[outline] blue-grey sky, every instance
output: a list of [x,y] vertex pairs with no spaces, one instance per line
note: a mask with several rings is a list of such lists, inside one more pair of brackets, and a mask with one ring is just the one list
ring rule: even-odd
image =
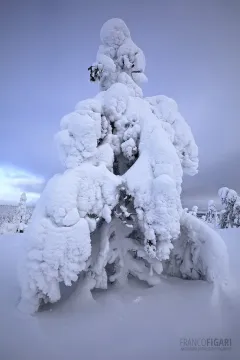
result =
[[[181,112],[190,125],[199,148],[200,158],[199,175],[184,179],[184,194],[186,198],[192,197],[194,201],[215,197],[219,187],[225,185],[240,191],[240,172],[239,168],[240,148],[239,90],[240,78],[240,0],[144,0],[140,1],[126,0],[93,0],[89,1],[73,0],[0,0],[0,8],[0,80],[0,179],[0,198],[6,198],[6,187],[9,194],[15,188],[25,189],[33,194],[39,190],[44,180],[60,169],[57,153],[53,144],[54,133],[58,130],[61,117],[72,110],[79,100],[94,96],[98,90],[97,85],[90,83],[87,68],[94,61],[99,44],[99,33],[102,25],[108,18],[121,17],[130,29],[132,37],[136,44],[143,49],[147,62],[146,74],[149,80],[144,87],[145,96],[162,94],[172,97],[177,101]],[[9,185],[7,178],[18,178],[13,185]],[[15,175],[21,172],[24,176],[25,182],[21,176]]]

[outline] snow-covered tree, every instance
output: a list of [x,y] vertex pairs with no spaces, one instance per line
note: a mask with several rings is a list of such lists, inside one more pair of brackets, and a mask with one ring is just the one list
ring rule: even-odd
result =
[[15,207],[16,206],[6,205],[1,205],[0,214],[0,234],[6,234],[11,232],[15,232],[13,229],[13,219],[16,212]]
[[25,193],[22,193],[20,199],[18,206],[9,206],[10,210],[9,213],[6,209],[6,214],[4,215],[4,219],[1,224],[0,229],[0,234],[12,234],[17,232],[19,233],[23,233],[26,227],[30,217],[29,211],[27,208],[26,204],[27,198]]
[[221,220],[220,219],[220,224],[221,228],[232,227],[234,227],[234,221],[235,216],[234,207],[235,204],[238,199],[238,196],[235,190],[229,189],[227,187],[223,187],[219,189],[218,194],[221,200],[221,202],[224,207],[225,212],[221,214],[223,216]]
[[208,205],[208,210],[206,216],[206,222],[210,224],[215,227],[217,226],[218,219],[217,218],[217,211],[216,206],[213,200],[209,200]]
[[26,225],[27,205],[26,207],[27,198],[26,193],[22,193],[20,199],[17,209],[16,208],[16,213],[13,219],[13,223],[15,230],[15,232],[23,233],[25,229]]
[[191,211],[190,212],[191,215],[196,216],[197,216],[198,210],[198,206],[194,205],[196,206],[193,206]]
[[28,226],[31,220],[31,218],[33,211],[33,207],[29,206],[27,206],[26,211],[26,219],[25,217],[26,225]]
[[233,222],[235,227],[240,227],[240,199],[239,196],[235,203],[233,209]]
[[[106,288],[113,283],[124,284],[130,274],[152,285],[158,283],[164,266],[167,273],[169,266],[165,266],[165,262],[178,258],[182,253],[182,248],[187,246],[188,256],[175,263],[174,272],[187,261],[192,263],[192,271],[188,278],[196,278],[195,272],[200,273],[199,277],[211,281],[218,278],[219,269],[211,265],[211,277],[208,273],[208,258],[202,258],[206,253],[207,244],[204,245],[205,251],[201,252],[203,229],[208,235],[211,253],[218,255],[220,251],[211,245],[211,233],[207,226],[195,217],[183,212],[180,198],[183,173],[195,175],[198,167],[198,150],[189,126],[181,115],[175,101],[162,95],[144,98],[140,83],[146,81],[145,70],[145,58],[143,52],[131,39],[130,32],[125,23],[119,19],[111,19],[104,24],[100,34],[101,42],[95,63],[89,67],[91,81],[100,83],[100,93],[94,98],[79,102],[72,113],[62,118],[59,131],[56,137],[61,159],[66,169],[64,173],[55,175],[48,183],[34,211],[31,222],[26,232],[26,254],[23,260],[21,281],[22,293],[20,309],[35,312],[42,302],[55,302],[61,298],[59,282],[70,285],[80,277],[78,288],[81,294],[88,294],[94,288]],[[194,238],[190,242],[192,229],[191,221],[195,228]],[[226,270],[222,261],[222,273]],[[180,242],[180,249],[174,245]],[[222,257],[226,256],[225,249]]]
[[223,209],[223,210],[220,211],[219,218],[219,228],[224,229],[224,228],[228,228],[229,226],[228,216],[228,212],[227,211]]
[[227,202],[226,210],[228,211],[229,222],[231,227],[234,227],[234,206],[238,198],[236,191],[229,189],[226,200]]

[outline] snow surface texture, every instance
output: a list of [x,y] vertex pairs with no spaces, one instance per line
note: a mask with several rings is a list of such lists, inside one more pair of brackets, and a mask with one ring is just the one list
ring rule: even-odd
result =
[[[239,260],[240,244],[239,239],[240,233],[239,229],[228,229],[219,231],[227,243],[230,259],[231,279],[238,285],[227,298],[224,294],[220,293],[219,302],[213,307],[211,303],[212,285],[202,281],[185,281],[177,278],[163,279],[160,285],[151,288],[144,286],[144,282],[130,281],[129,286],[119,289],[113,287],[106,292],[94,290],[93,294],[95,301],[80,307],[76,296],[76,309],[70,301],[74,296],[51,307],[46,311],[40,312],[33,316],[29,316],[21,313],[15,308],[20,295],[16,271],[16,263],[23,246],[24,234],[0,236],[0,285],[1,289],[0,306],[0,360],[64,360],[68,359],[75,360],[84,359],[97,360],[101,359],[110,360],[144,360],[148,359],[157,360],[188,359],[213,360],[239,360],[240,347],[239,343],[240,323],[240,301],[239,293],[240,271]],[[179,340],[183,338],[232,338],[232,350],[192,351],[182,351]]]
[[[101,43],[97,56],[97,62],[89,68],[91,81],[100,81],[100,92],[95,98],[79,102],[72,113],[63,117],[56,139],[61,159],[67,170],[51,179],[35,209],[31,224],[27,231],[26,255],[23,260],[21,281],[22,293],[20,308],[32,312],[36,311],[42,302],[55,302],[62,296],[58,284],[63,281],[67,286],[76,281],[80,272],[85,272],[78,285],[83,287],[86,291],[95,288],[105,289],[112,282],[123,284],[130,274],[152,285],[156,284],[163,269],[163,262],[168,260],[175,243],[179,240],[182,211],[182,207],[180,198],[183,172],[193,175],[197,172],[198,162],[198,150],[189,127],[181,115],[175,102],[163,95],[144,99],[139,85],[144,78],[145,58],[143,52],[133,42],[126,24],[121,19],[111,19],[104,24],[100,33]],[[205,225],[196,225],[195,242],[201,243],[201,232]],[[205,268],[201,268],[202,277],[214,281]],[[198,224],[199,220],[190,218],[188,222]],[[218,257],[218,251],[214,245],[211,249]],[[205,256],[207,251],[200,251],[200,255]],[[191,234],[191,226],[185,227]]]

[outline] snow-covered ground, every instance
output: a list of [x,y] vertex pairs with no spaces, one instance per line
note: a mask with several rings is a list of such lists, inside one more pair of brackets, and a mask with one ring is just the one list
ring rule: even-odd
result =
[[[232,291],[230,298],[221,293],[220,302],[215,306],[211,303],[212,285],[199,281],[185,281],[178,279],[163,279],[161,284],[153,288],[148,287],[140,282],[130,281],[128,288],[94,292],[95,301],[87,304],[77,304],[73,294],[70,299],[34,316],[28,316],[19,312],[16,307],[20,294],[16,272],[16,266],[21,248],[24,235],[0,236],[0,360],[46,360],[77,359],[89,360],[102,359],[106,360],[149,359],[240,359],[240,344],[239,340],[240,328],[240,308],[239,291],[240,269],[239,261],[240,245],[240,229],[220,230],[226,242],[229,250],[232,278],[236,286]],[[216,338],[223,337],[232,339],[232,350],[197,351],[181,351],[180,342],[182,338],[210,338]]]

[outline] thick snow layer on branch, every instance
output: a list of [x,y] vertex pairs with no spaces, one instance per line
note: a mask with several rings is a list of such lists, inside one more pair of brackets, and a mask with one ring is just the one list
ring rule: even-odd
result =
[[[59,175],[56,180],[55,187],[52,191],[51,196],[46,207],[47,215],[58,225],[65,225],[65,221],[68,221],[69,212],[78,214],[78,217],[84,217],[88,215],[102,216],[107,222],[109,220],[108,216],[105,218],[105,214],[109,213],[116,204],[117,202],[117,188],[121,183],[121,179],[110,172],[104,165],[98,166],[94,166],[90,164],[83,164],[82,166],[72,169],[67,170],[63,175]],[[74,225],[70,223],[69,225]]]
[[183,170],[186,174],[193,175],[197,174],[198,164],[198,149],[189,126],[179,112],[176,102],[172,99],[162,95],[154,96],[155,97],[146,98],[150,105],[153,113],[156,115],[158,119],[162,121],[165,129],[173,143],[176,149],[182,165]]
[[125,80],[124,84],[130,84],[130,81],[125,77],[120,77],[122,73],[125,73],[134,83],[139,84],[148,80],[144,73],[146,64],[145,57],[142,50],[132,41],[130,32],[125,23],[120,19],[109,19],[103,26],[100,33],[101,44],[98,51],[96,61],[90,68],[91,72],[91,78],[93,81],[100,80],[100,85],[102,90],[106,90],[113,84],[117,82],[122,82]]
[[223,286],[227,284],[229,280],[229,270],[228,255],[226,245],[218,233],[216,232],[204,222],[192,215],[184,212],[181,218],[181,235],[179,241],[175,242],[173,251],[172,251],[167,272],[172,275],[182,277],[186,279],[202,279]]
[[[28,303],[30,312],[37,310],[40,299],[56,302],[60,297],[59,282],[63,281],[67,285],[71,285],[71,281],[76,281],[79,273],[86,268],[86,263],[91,253],[91,246],[90,233],[96,225],[94,218],[103,217],[107,222],[111,222],[111,210],[117,202],[117,194],[116,189],[121,180],[106,169],[104,165],[96,167],[89,164],[85,164],[79,167],[67,170],[61,175],[55,175],[48,183],[34,212],[31,223],[26,233],[27,245],[25,263],[21,277],[22,287],[22,308]],[[89,217],[94,216],[93,220]]]
[[[56,226],[60,216],[64,214],[64,206],[53,212],[50,218],[50,210],[46,208],[52,200],[53,191],[56,191],[61,176],[57,175],[50,180],[43,193],[34,211],[31,224],[26,231],[26,243],[25,256],[20,268],[20,278],[22,289],[22,296],[20,305],[20,309],[27,312],[33,312],[38,309],[40,301],[43,300],[54,302],[60,299],[59,283],[63,280],[66,285],[71,285],[71,281],[76,281],[78,273],[85,269],[87,259],[89,258],[91,252],[90,235],[88,224],[86,220],[78,217],[70,211],[65,213],[65,219],[71,217],[72,226]],[[51,220],[55,217],[56,223]],[[62,194],[59,190],[59,198]]]
[[79,166],[83,161],[90,158],[96,154],[97,150],[98,140],[102,137],[101,128],[102,124],[101,117],[101,102],[94,99],[83,101],[77,104],[75,112],[69,114],[63,117],[60,124],[61,130],[56,136],[56,141],[59,148],[61,159],[64,165],[68,168]]
[[[134,106],[139,112],[139,121],[141,129],[139,148],[139,158],[124,176],[127,185],[127,189],[134,199],[134,205],[136,209],[139,222],[142,226],[142,230],[145,236],[145,241],[150,241],[157,246],[156,256],[163,260],[172,247],[171,240],[176,239],[179,234],[180,228],[181,204],[180,199],[182,175],[182,169],[179,158],[173,145],[170,141],[161,123],[151,111],[149,105],[140,99],[134,99]],[[161,242],[167,242],[167,247],[163,254],[158,247]]]
[[117,18],[113,18],[105,22],[100,31],[100,38],[103,44],[110,47],[116,48],[122,45],[126,39],[130,38],[130,32],[123,20]]

